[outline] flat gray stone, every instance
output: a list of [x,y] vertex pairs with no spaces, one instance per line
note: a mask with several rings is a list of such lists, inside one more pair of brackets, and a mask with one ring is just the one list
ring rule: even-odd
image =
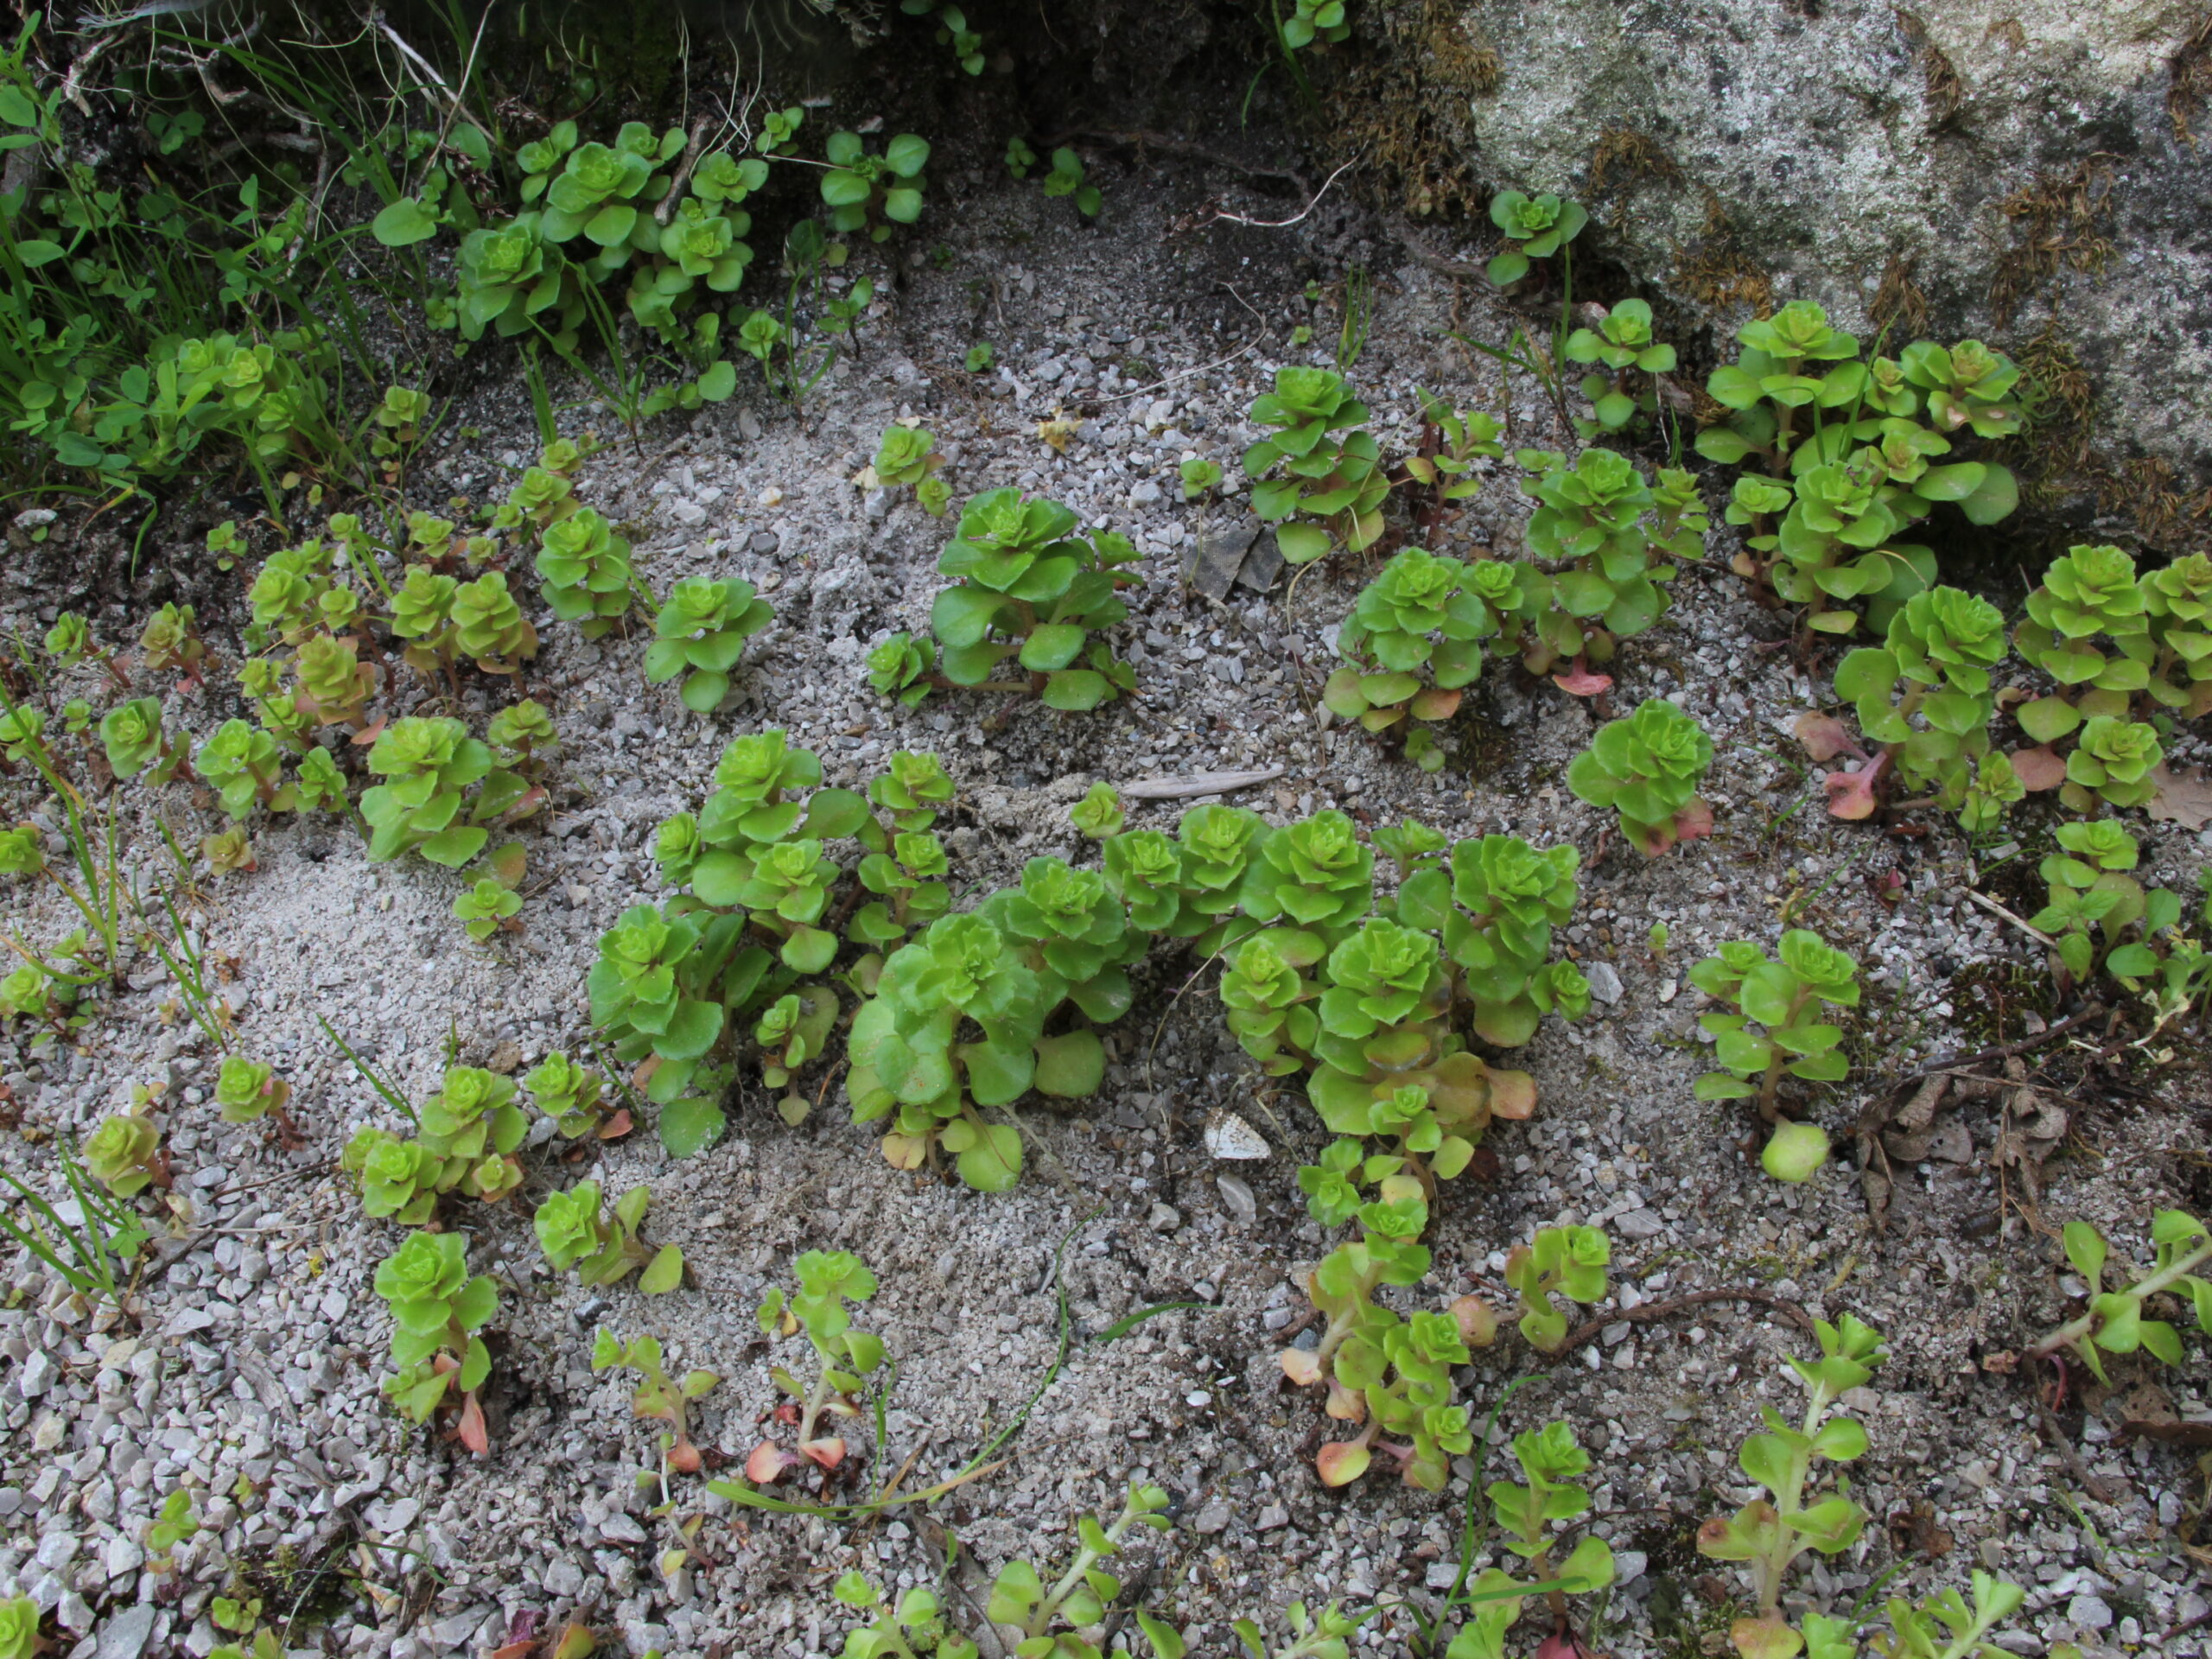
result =
[[1224,1501],[1212,1500],[1200,1509],[1192,1523],[1193,1530],[1203,1535],[1213,1535],[1225,1530],[1231,1517],[1230,1507]]
[[1624,987],[1617,971],[1610,963],[1600,960],[1592,963],[1584,971],[1593,999],[1609,1007],[1618,1004],[1624,995]]
[[1665,1230],[1665,1222],[1656,1212],[1647,1207],[1629,1211],[1617,1217],[1612,1224],[1617,1231],[1630,1238],[1646,1239],[1656,1236]]
[[1224,1174],[1216,1177],[1216,1184],[1225,1209],[1240,1222],[1249,1224],[1256,1220],[1256,1198],[1249,1184],[1236,1176]]
[[1257,524],[1248,524],[1200,537],[1185,557],[1183,571],[1185,582],[1207,597],[1218,601],[1225,599],[1232,584],[1236,582],[1259,533]]
[[95,1659],[139,1659],[151,1637],[157,1611],[150,1602],[129,1608],[113,1618],[99,1632]]

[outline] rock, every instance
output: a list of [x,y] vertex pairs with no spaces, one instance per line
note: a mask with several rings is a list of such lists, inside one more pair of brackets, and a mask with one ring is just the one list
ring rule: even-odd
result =
[[1256,1529],[1262,1532],[1275,1530],[1287,1527],[1290,1522],[1290,1516],[1287,1508],[1280,1503],[1272,1503],[1262,1508],[1255,1521]]
[[95,1659],[140,1659],[151,1637],[157,1610],[151,1603],[144,1603],[127,1609],[111,1619],[100,1633]]
[[43,1349],[31,1351],[22,1363],[18,1374],[17,1387],[22,1397],[27,1400],[40,1398],[51,1388],[57,1375],[57,1368],[51,1356]]
[[1155,1201],[1150,1207],[1147,1221],[1152,1230],[1163,1234],[1172,1234],[1183,1225],[1183,1216],[1174,1206],[1163,1202]]
[[1249,1185],[1236,1176],[1224,1174],[1216,1177],[1217,1188],[1224,1207],[1239,1222],[1250,1225],[1256,1218],[1256,1199]]
[[1230,1507],[1225,1502],[1217,1499],[1210,1501],[1200,1509],[1192,1522],[1192,1529],[1202,1535],[1213,1535],[1225,1530],[1231,1517]]
[[2102,1630],[2109,1628],[2114,1621],[2114,1615],[2109,1605],[2100,1597],[2093,1593],[2085,1592],[2075,1595],[2067,1605],[2067,1617],[2070,1622],[2087,1630]]
[[1618,1585],[1627,1585],[1643,1575],[1649,1565],[1646,1552],[1633,1550],[1622,1550],[1614,1552],[1614,1582]]
[[120,1579],[137,1570],[144,1561],[144,1553],[140,1545],[126,1535],[118,1534],[109,1541],[105,1553],[104,1564],[107,1577],[111,1580]]
[[1287,1307],[1268,1309],[1262,1316],[1262,1328],[1270,1332],[1281,1331],[1290,1324],[1293,1317],[1291,1310]]
[[54,1616],[61,1626],[74,1634],[83,1635],[91,1630],[95,1621],[92,1611],[82,1595],[73,1591],[63,1594],[54,1610]]
[[747,441],[758,440],[762,435],[762,426],[757,416],[750,409],[742,409],[738,412],[737,422],[740,435]]
[[1258,525],[1247,524],[1220,533],[1201,537],[1183,563],[1184,580],[1207,598],[1224,600],[1236,581],[1258,535]]
[[868,491],[864,499],[864,510],[868,519],[873,522],[880,522],[887,517],[894,503],[893,493],[888,487],[878,486]]
[[649,1535],[638,1521],[626,1513],[617,1511],[609,1516],[599,1527],[601,1535],[611,1541],[636,1545],[649,1542]]
[[[1575,262],[1602,254],[1652,299],[1709,321],[1728,359],[1743,321],[1786,299],[1814,299],[1869,344],[1885,321],[1896,325],[1889,353],[1911,339],[1980,337],[2016,353],[2047,325],[2087,372],[2096,398],[2096,436],[2115,454],[2151,453],[2178,469],[2169,486],[2183,494],[2212,479],[2212,352],[2205,346],[2203,296],[2212,289],[2212,245],[2193,230],[2212,191],[2211,113],[2192,36],[2202,10],[2171,0],[2091,7],[2044,0],[1905,9],[1872,0],[1795,7],[1725,0],[1648,20],[1600,0],[1527,7],[1517,0],[1477,0],[1457,14],[1466,34],[1497,54],[1497,84],[1471,99],[1448,147],[1496,186],[1572,194],[1592,213]],[[2063,509],[2086,523],[2084,496]]]
[[750,550],[756,555],[765,556],[774,554],[780,545],[780,538],[776,531],[766,530],[753,531],[748,543]]
[[1665,1230],[1665,1222],[1656,1212],[1648,1208],[1640,1208],[1627,1212],[1615,1218],[1612,1226],[1617,1232],[1630,1238],[1646,1239],[1656,1236]]
[[1584,971],[1593,999],[1609,1007],[1618,1004],[1624,994],[1624,987],[1617,971],[1610,963],[1600,960],[1592,963]]

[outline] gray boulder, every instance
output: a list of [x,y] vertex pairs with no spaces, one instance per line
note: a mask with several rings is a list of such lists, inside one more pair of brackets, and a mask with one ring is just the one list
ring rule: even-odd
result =
[[2212,464],[2212,16],[2193,0],[1927,0],[1921,12],[1862,0],[1474,0],[1458,14],[1465,37],[1496,60],[1494,82],[1438,124],[1468,143],[1470,165],[1489,186],[1573,195],[1593,212],[1585,245],[1687,315],[1713,322],[1715,346],[1732,356],[1732,329],[1756,307],[1808,297],[1827,307],[1835,325],[1870,336],[1886,321],[1893,340],[1979,337],[2010,352],[2056,391],[2027,475],[2047,475],[2034,505],[2075,524],[2129,523],[2171,547],[2205,537]]

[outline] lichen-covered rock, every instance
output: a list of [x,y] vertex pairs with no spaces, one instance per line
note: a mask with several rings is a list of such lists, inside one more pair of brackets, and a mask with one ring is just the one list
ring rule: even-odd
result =
[[[1463,133],[1476,174],[1490,188],[1569,193],[1592,207],[1596,232],[1578,252],[1603,254],[1656,294],[1716,323],[1716,345],[1753,308],[1800,296],[1821,302],[1840,326],[1871,335],[1887,322],[1893,339],[1982,337],[2009,349],[2061,392],[2047,405],[2041,448],[2072,474],[2073,499],[2050,490],[2036,505],[2074,518],[2116,512],[2173,544],[2208,533],[2180,499],[2212,485],[2212,17],[2200,0],[1941,0],[1917,11],[1876,0],[1478,1],[1459,12],[1459,31],[1497,61],[1495,88],[1465,95]],[[2082,422],[2083,386],[2097,399],[2094,422]]]

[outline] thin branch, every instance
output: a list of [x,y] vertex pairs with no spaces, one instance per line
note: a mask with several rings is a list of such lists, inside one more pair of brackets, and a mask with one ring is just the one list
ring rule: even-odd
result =
[[2076,1014],[2048,1027],[2044,1033],[2015,1042],[1992,1047],[1968,1055],[1944,1057],[1921,1071],[1898,1079],[1889,1086],[1891,1093],[1942,1071],[1971,1067],[2024,1053],[2049,1043],[2071,1029],[2099,1017],[2107,1012],[2101,1004],[2092,1004]]
[[1216,223],[1225,222],[1252,228],[1265,229],[1287,228],[1301,222],[1313,213],[1338,178],[1355,165],[1359,158],[1356,156],[1339,166],[1324,182],[1304,209],[1289,219],[1275,221],[1268,221],[1215,209],[1211,218],[1201,220],[1189,228],[1194,230],[1206,228]]
[[[1148,385],[1099,400],[1102,404],[1147,395],[1178,381],[1228,365],[1251,352],[1263,336],[1255,337],[1229,354],[1214,361],[1171,374]],[[1005,321],[1001,313],[1000,320],[1002,328]]]
[[669,188],[654,212],[654,222],[665,226],[700,157],[709,129],[718,124],[716,117],[703,114],[693,124],[682,157],[671,181]]
[[1961,888],[1965,897],[2048,947],[2057,949],[2057,941],[2050,936],[2037,929],[1998,902],[1971,888]]
[[1691,1308],[1724,1301],[1740,1301],[1762,1306],[1779,1313],[1808,1334],[1815,1333],[1815,1321],[1800,1305],[1769,1293],[1750,1288],[1732,1288],[1696,1292],[1601,1315],[1571,1331],[1548,1358],[1555,1362],[1602,1332],[1607,1327],[1618,1322],[1646,1323]]
[[2044,1439],[2085,1493],[2094,1500],[2109,1505],[2118,1501],[2107,1485],[2088,1468],[2048,1406],[2037,1396],[2034,1402]]

